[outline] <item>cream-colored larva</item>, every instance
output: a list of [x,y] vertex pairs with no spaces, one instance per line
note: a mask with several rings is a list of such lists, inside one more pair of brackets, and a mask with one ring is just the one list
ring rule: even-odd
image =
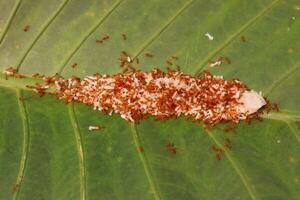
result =
[[207,32],[205,35],[209,40],[213,40],[214,38],[211,34]]

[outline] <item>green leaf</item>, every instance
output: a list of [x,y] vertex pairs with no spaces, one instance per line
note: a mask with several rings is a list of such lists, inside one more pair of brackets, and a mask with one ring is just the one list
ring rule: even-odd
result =
[[[25,85],[37,81],[31,78],[19,79],[0,77],[0,199],[37,199],[78,199],[82,200],[99,199],[153,199],[157,200],[170,199],[247,200],[300,199],[300,93],[298,81],[300,77],[300,13],[298,0],[243,0],[212,1],[196,0],[153,0],[149,1],[129,0],[96,0],[92,1],[72,0],[0,0],[0,70],[11,66],[18,68],[20,73],[27,74],[39,73],[49,75],[57,73],[67,77],[72,75],[83,76],[97,72],[104,73],[115,73],[120,72],[118,58],[121,51],[125,50],[134,58],[139,57],[140,63],[137,68],[147,70],[157,67],[166,69],[166,60],[175,55],[179,57],[177,63],[184,72],[191,74],[199,73],[208,67],[207,62],[222,56],[229,57],[232,63],[211,69],[212,73],[222,75],[226,78],[239,78],[252,89],[263,92],[271,101],[279,104],[280,112],[265,114],[263,122],[239,123],[235,132],[223,132],[224,125],[219,125],[210,130],[183,118],[165,121],[144,120],[135,125],[126,122],[116,115],[108,116],[84,105],[74,104],[67,105],[51,96],[41,97],[25,89]],[[229,137],[233,145],[232,150],[227,150],[220,161],[216,160],[210,149],[212,145],[222,146],[224,137]],[[170,141],[177,147],[177,155],[171,155],[164,146]],[[90,133],[87,126],[98,124],[106,126],[102,131]],[[95,41],[108,34],[111,38],[99,46]],[[208,32],[215,37],[211,42],[203,35]],[[153,54],[153,58],[144,57],[145,52]],[[127,40],[122,40],[122,33],[127,34]],[[246,42],[240,42],[241,36],[245,36]],[[77,62],[77,68],[70,67]],[[24,102],[18,99],[25,96]],[[26,25],[30,30],[24,32]],[[142,146],[144,151],[137,151]]]

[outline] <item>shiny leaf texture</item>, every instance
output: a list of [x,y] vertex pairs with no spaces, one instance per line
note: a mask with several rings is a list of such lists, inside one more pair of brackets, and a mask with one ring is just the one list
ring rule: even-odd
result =
[[[48,75],[58,73],[66,77],[73,75],[82,77],[96,72],[113,74],[120,72],[118,57],[123,49],[133,58],[139,58],[139,64],[134,64],[137,69],[149,70],[155,67],[165,70],[168,66],[165,62],[172,56],[179,56],[172,67],[179,65],[184,73],[195,74],[207,69],[226,78],[238,78],[256,91],[262,91],[271,101],[279,104],[280,112],[265,114],[262,122],[255,121],[249,125],[241,121],[233,132],[223,132],[223,124],[208,130],[201,125],[182,118],[164,121],[144,120],[137,124],[128,123],[116,115],[109,116],[77,103],[67,105],[51,96],[41,97],[25,89],[25,85],[36,81],[30,78],[19,79],[0,77],[0,199],[40,200],[45,199],[111,200],[115,199],[172,200],[178,199],[229,200],[297,200],[300,195],[300,94],[299,86],[300,74],[300,2],[296,0],[209,0],[151,0],[147,1],[135,0],[0,0],[0,67],[1,71],[11,66],[19,69],[20,73],[30,75],[37,72]],[[211,150],[212,145],[221,146],[225,137],[231,138],[232,150],[226,150],[220,161],[216,160]],[[215,60],[220,56],[227,56],[232,63],[209,69],[207,62]],[[103,124],[104,129],[92,133],[88,131],[88,125]],[[174,156],[168,152],[165,146],[168,142],[174,143],[177,152]],[[96,40],[107,35],[111,38],[102,44],[97,44]],[[208,32],[215,38],[211,41],[203,35]],[[145,57],[145,53],[153,54],[152,58]],[[121,37],[126,33],[126,41]]]

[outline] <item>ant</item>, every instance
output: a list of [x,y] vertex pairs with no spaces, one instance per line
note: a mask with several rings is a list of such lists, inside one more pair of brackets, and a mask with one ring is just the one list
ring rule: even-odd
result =
[[232,131],[233,130],[237,128],[236,125],[230,125],[223,128],[225,129],[222,129],[226,132]]
[[153,55],[149,53],[145,53],[145,56],[149,58],[152,58],[153,56]]
[[26,25],[23,30],[24,32],[28,32],[30,28],[30,26],[28,25]]
[[124,32],[122,35],[123,40],[126,40],[127,38],[126,34]]
[[224,152],[224,149],[222,148],[220,148],[215,145],[214,144],[211,148],[211,149],[215,155],[216,160],[221,160],[221,157]]
[[111,37],[109,36],[105,36],[101,39],[97,39],[96,42],[98,44],[102,44],[104,41],[109,39]]
[[240,38],[240,41],[243,43],[247,42],[246,41],[245,35],[244,37],[243,34]]
[[143,146],[139,146],[138,149],[138,151],[142,153],[143,151],[144,153],[144,149]]
[[26,100],[26,98],[22,96],[21,97],[20,95],[19,100],[22,101]]
[[172,65],[174,64],[170,61],[168,60],[167,59],[166,64],[171,65]]
[[231,60],[227,57],[224,57],[224,62],[227,64],[231,64]]
[[75,63],[70,67],[75,68],[77,65],[77,63]]
[[16,193],[18,191],[19,185],[20,184],[13,184],[11,192],[12,192],[12,194]]
[[232,148],[231,140],[227,137],[225,137],[224,140],[224,147],[230,149]]
[[170,154],[174,154],[175,155],[177,153],[174,143],[167,142],[169,143],[166,144],[166,148],[167,150]]
[[180,58],[177,56],[172,56],[172,59],[177,60]]

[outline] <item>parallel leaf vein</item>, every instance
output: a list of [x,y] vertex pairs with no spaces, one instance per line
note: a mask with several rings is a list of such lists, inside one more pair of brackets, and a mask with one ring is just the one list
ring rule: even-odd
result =
[[8,31],[10,26],[11,26],[13,20],[21,4],[22,0],[19,0],[15,5],[11,14],[9,17],[7,24],[6,24],[4,29],[0,37],[0,46],[1,46],[6,34],[7,34]]
[[16,182],[16,187],[17,189],[15,193],[13,194],[13,198],[14,200],[18,198],[22,183],[23,183],[23,179],[27,162],[29,148],[30,136],[29,122],[26,109],[25,104],[24,102],[20,100],[21,94],[21,90],[19,89],[17,90],[16,91],[16,95],[18,103],[20,114],[22,119],[23,133],[22,155],[21,158],[19,170]]
[[293,67],[288,70],[283,74],[275,81],[269,86],[270,87],[266,89],[265,94],[266,95],[270,95],[273,90],[278,87],[295,72],[299,69],[300,69],[300,63],[297,64]]
[[297,128],[294,128],[292,124],[289,122],[287,122],[287,124],[289,128],[292,132],[296,138],[299,144],[300,144],[300,134],[296,132],[299,132],[295,129]]
[[161,34],[162,33],[175,21],[176,21],[181,14],[195,1],[193,0],[190,1],[184,5],[183,6],[183,7],[176,12],[174,16],[167,21],[150,39],[142,46],[141,47],[133,58],[134,59],[139,56],[142,52],[156,40]]
[[[153,176],[151,171],[150,166],[147,159],[145,154],[141,152],[138,152],[139,156],[140,159],[144,168],[145,173],[152,191],[155,200],[159,200],[161,199],[158,191],[156,187],[155,186],[152,176]],[[141,146],[141,143],[139,135],[137,131],[136,125],[134,124],[132,124],[131,127],[131,131],[134,142],[137,149]]]
[[74,48],[71,52],[62,63],[58,70],[58,74],[61,74],[64,69],[65,68],[67,64],[79,50],[91,35],[102,25],[105,21],[119,6],[124,0],[118,0],[107,13],[94,25],[80,41]]
[[25,52],[25,53],[21,58],[17,66],[17,70],[20,70],[20,68],[22,64],[26,58],[27,56],[38,41],[41,37],[46,31],[47,29],[56,18],[62,11],[65,7],[69,0],[65,0],[59,7],[55,12],[53,16],[51,17],[49,21],[47,21],[45,25],[43,27],[39,33]]
[[79,161],[80,179],[80,198],[81,200],[85,200],[86,198],[86,180],[85,169],[86,171],[85,164],[85,158],[83,144],[81,133],[78,125],[78,121],[75,114],[73,105],[71,102],[69,106],[68,105],[68,110],[71,123],[74,131],[77,149],[78,153]]
[[[252,200],[256,200],[257,199],[254,194],[254,192],[250,185],[249,181],[247,179],[246,175],[242,173],[242,171],[238,166],[234,160],[231,156],[226,150],[224,153],[226,157],[229,161],[236,172],[240,178],[245,187],[249,194]],[[208,135],[217,146],[222,147],[222,146],[210,131],[206,130],[206,131],[208,134]]]
[[266,14],[275,7],[275,5],[281,0],[275,0],[270,4],[263,10],[257,14],[257,15],[252,18],[245,24],[233,34],[211,53],[205,58],[204,57],[203,62],[198,66],[200,66],[198,70],[196,71],[196,75],[200,73],[202,73],[201,72],[207,64],[209,60],[210,60],[215,56],[220,53],[223,49],[230,45],[232,41],[236,39],[236,37],[246,30],[258,20],[263,16]]

